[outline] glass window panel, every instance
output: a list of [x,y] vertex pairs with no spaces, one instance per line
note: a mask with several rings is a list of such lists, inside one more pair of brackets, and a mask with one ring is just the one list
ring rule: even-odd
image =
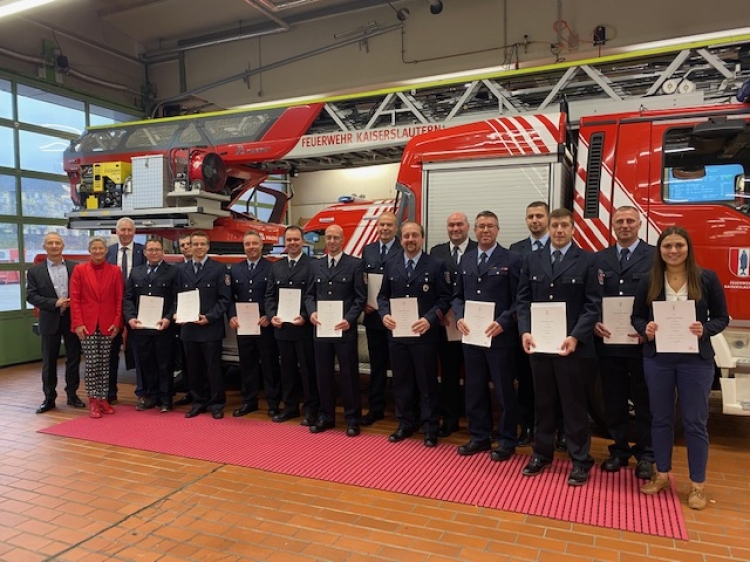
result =
[[19,263],[19,249],[18,224],[0,223],[0,264],[9,263]]
[[21,178],[21,193],[22,215],[27,217],[31,216],[58,219],[64,219],[67,212],[71,210],[73,205],[70,196],[70,185],[64,181],[56,181],[32,178]]
[[83,102],[54,94],[35,88],[23,85],[18,85],[18,121],[77,134],[81,134],[85,127],[85,106]]
[[34,263],[37,256],[45,254],[43,247],[44,236],[51,232],[58,233],[63,239],[65,245],[64,250],[65,255],[78,255],[82,254],[88,256],[88,243],[90,236],[89,231],[85,230],[74,230],[61,226],[34,224],[24,224],[23,229],[24,249],[25,259],[27,263]]
[[9,81],[0,79],[0,118],[13,119],[11,83]]
[[17,215],[16,182],[15,177],[4,175],[0,175],[0,214],[7,215]]
[[15,144],[13,132],[12,128],[0,126],[0,148],[0,166],[11,168],[15,168]]
[[0,311],[6,311],[21,310],[22,305],[21,300],[21,272],[17,270],[7,270],[5,271],[0,271]]
[[19,138],[20,168],[27,170],[61,175],[65,175],[63,167],[63,153],[69,144],[68,140],[48,135],[44,135],[27,131],[19,131]]
[[131,115],[114,110],[97,106],[91,105],[89,111],[89,126],[95,126],[108,125],[138,120],[139,117]]

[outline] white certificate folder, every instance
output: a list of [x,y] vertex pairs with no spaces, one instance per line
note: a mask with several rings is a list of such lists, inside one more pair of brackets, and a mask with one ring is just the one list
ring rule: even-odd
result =
[[534,353],[540,353],[559,354],[562,345],[567,335],[566,306],[566,302],[552,302],[548,303],[531,303],[531,334],[535,342]]

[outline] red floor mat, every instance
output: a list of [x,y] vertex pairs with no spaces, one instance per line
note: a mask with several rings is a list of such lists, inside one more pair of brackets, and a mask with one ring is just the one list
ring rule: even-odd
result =
[[[644,496],[638,492],[639,483],[631,469],[612,474],[593,468],[589,483],[582,487],[570,487],[566,483],[571,461],[556,460],[552,468],[533,478],[524,478],[520,472],[530,457],[518,454],[506,463],[491,462],[487,454],[464,457],[458,456],[453,445],[441,444],[435,449],[424,448],[420,439],[412,439],[396,444],[389,443],[382,435],[366,435],[350,439],[339,429],[312,436],[306,428],[292,423],[280,424],[258,420],[228,418],[218,421],[205,414],[188,420],[182,413],[137,412],[131,406],[119,406],[115,416],[105,416],[99,420],[82,417],[42,430],[43,433],[216,462],[436,499],[468,504],[599,526],[686,540],[688,536],[679,499],[674,490],[654,496]],[[304,455],[290,455],[289,451],[304,451]]]

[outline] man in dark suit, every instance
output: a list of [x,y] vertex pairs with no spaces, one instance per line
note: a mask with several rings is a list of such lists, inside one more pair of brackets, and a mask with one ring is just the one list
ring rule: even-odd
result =
[[[287,256],[273,264],[267,286],[266,299],[266,315],[270,317],[280,354],[281,384],[282,399],[284,404],[282,411],[272,417],[273,422],[283,422],[300,416],[299,405],[304,392],[304,416],[301,425],[310,427],[316,423],[320,404],[317,385],[313,347],[313,332],[305,305],[304,298],[312,279],[312,258],[303,253],[303,234],[301,228],[294,224],[286,228],[284,235],[285,249]],[[283,318],[278,315],[280,289],[295,289],[299,291],[298,316],[291,318]]]
[[[423,226],[408,220],[401,226],[401,239],[403,250],[400,255],[387,262],[382,286],[378,298],[379,312],[387,329],[391,330],[389,343],[396,413],[399,424],[397,430],[389,436],[389,441],[396,443],[410,437],[420,426],[424,432],[424,446],[437,447],[439,426],[438,397],[439,393],[437,355],[440,339],[439,325],[441,320],[449,310],[451,293],[450,276],[444,262],[423,252],[424,236]],[[416,299],[417,314],[412,324],[407,327],[408,336],[394,336],[393,332],[397,327],[397,321],[392,314],[392,299]],[[418,389],[421,418],[418,422],[414,418],[414,388]]]
[[[594,461],[589,453],[591,432],[589,423],[587,401],[587,387],[589,380],[588,358],[594,357],[593,328],[600,316],[601,304],[601,288],[598,282],[595,255],[584,251],[573,244],[574,220],[570,210],[558,209],[550,213],[550,247],[528,255],[522,271],[518,296],[518,323],[525,351],[529,354],[534,382],[537,423],[532,459],[523,470],[524,476],[535,476],[552,463],[554,452],[554,434],[557,427],[558,411],[561,407],[569,454],[573,461],[573,467],[567,483],[573,487],[585,484]],[[553,353],[535,352],[536,342],[531,331],[532,303],[557,303],[564,303],[566,320],[566,336]]]
[[[174,359],[172,342],[174,337],[170,318],[174,303],[174,291],[175,269],[163,260],[164,253],[161,239],[150,239],[146,243],[144,252],[148,261],[145,265],[137,266],[132,269],[127,282],[123,304],[123,314],[126,322],[130,329],[129,336],[132,340],[134,355],[142,374],[143,392],[143,400],[137,404],[136,409],[142,411],[160,405],[162,413],[172,410],[173,365]],[[154,325],[146,326],[139,320],[138,313],[142,298],[147,296],[163,299],[160,319]]]
[[332,329],[340,331],[341,337],[315,334],[314,347],[316,370],[320,402],[319,416],[315,424],[309,427],[311,433],[319,433],[335,426],[336,382],[334,371],[334,358],[338,359],[340,379],[340,391],[344,408],[344,417],[347,424],[347,436],[354,437],[360,434],[361,400],[358,366],[358,337],[356,324],[367,299],[367,291],[364,279],[364,266],[360,259],[351,257],[343,252],[344,235],[340,226],[334,224],[327,227],[325,231],[326,257],[315,262],[312,269],[313,277],[306,296],[306,305],[311,323],[320,331],[323,326],[321,320],[325,317],[320,310],[324,303],[334,301],[334,306],[341,306]]
[[64,342],[66,355],[65,388],[68,405],[80,408],[86,407],[76,394],[80,381],[80,370],[81,348],[80,341],[70,328],[70,319],[68,283],[75,265],[63,259],[64,241],[58,233],[50,232],[44,238],[43,247],[47,254],[47,260],[29,268],[27,275],[27,302],[39,309],[39,330],[41,341],[42,365],[42,381],[44,400],[36,411],[39,415],[55,408],[57,379],[57,360],[60,354],[61,337]]
[[243,405],[232,413],[234,417],[239,417],[258,410],[258,395],[262,377],[269,417],[279,413],[278,407],[281,399],[279,354],[269,317],[266,313],[265,298],[272,265],[270,261],[261,257],[263,243],[260,235],[254,231],[248,231],[243,238],[243,247],[247,259],[233,265],[230,271],[233,299],[229,306],[229,327],[235,330],[246,327],[241,325],[237,309],[237,303],[255,303],[258,308],[258,335],[237,335],[240,365],[241,386]]
[[[634,328],[629,335],[632,339],[630,344],[611,344],[607,340],[612,337],[612,331],[602,322],[597,322],[594,331],[604,399],[607,428],[614,443],[609,446],[610,457],[602,463],[602,469],[608,472],[617,472],[621,467],[627,466],[631,455],[637,459],[636,476],[641,479],[650,480],[653,476],[654,455],[651,437],[651,416],[648,390],[644,376],[642,342]],[[612,227],[617,240],[615,245],[597,253],[598,272],[604,298],[613,297],[634,296],[640,280],[649,276],[652,265],[655,248],[638,238],[642,220],[636,208],[630,206],[624,206],[617,209],[612,216]],[[636,432],[636,443],[630,448],[628,438],[630,414],[628,398],[632,399],[635,412]]]
[[[131,218],[123,217],[116,222],[116,234],[118,238],[118,243],[109,246],[106,257],[106,261],[121,268],[124,288],[131,271],[135,267],[144,265],[146,261],[143,252],[143,244],[133,242],[136,231],[135,223]],[[119,356],[123,341],[124,329],[113,338],[112,349],[110,357],[109,388],[108,402],[113,405],[117,400],[117,379],[119,367]],[[135,366],[135,362],[130,345],[126,345],[125,354],[126,368],[131,369]],[[141,399],[143,392],[142,375],[136,367],[136,395]]]
[[[438,432],[438,437],[449,437],[451,433],[459,430],[459,419],[464,409],[464,394],[460,382],[460,376],[464,361],[463,347],[460,341],[448,341],[446,325],[451,321],[455,323],[454,315],[450,314],[443,319],[440,326],[441,342],[439,349],[440,369],[440,383],[439,408],[442,419],[442,424]],[[450,215],[447,220],[447,231],[449,238],[449,242],[434,246],[430,251],[430,255],[443,260],[450,274],[451,287],[455,287],[458,269],[463,256],[477,247],[477,243],[468,238],[469,228],[469,222],[467,216],[459,211]]]
[[[370,383],[368,399],[368,413],[362,418],[361,425],[368,426],[384,418],[386,395],[388,360],[388,330],[384,327],[376,306],[366,303],[364,309],[364,324],[367,338],[370,369]],[[379,240],[367,245],[363,249],[362,255],[368,284],[376,284],[381,281],[386,262],[398,254],[401,249],[401,244],[396,236],[397,228],[397,216],[391,212],[385,212],[380,215],[377,225]]]
[[229,274],[224,265],[208,257],[210,246],[208,235],[201,231],[196,231],[191,234],[192,261],[178,267],[175,280],[178,303],[181,293],[195,290],[199,292],[200,306],[198,320],[184,321],[176,317],[176,322],[181,324],[180,332],[185,351],[190,391],[193,398],[192,407],[185,417],[191,418],[210,410],[214,419],[221,419],[224,415],[223,411],[226,401],[221,362],[222,341],[225,334],[224,318],[231,299],[231,292]]
[[[534,389],[529,358],[520,344],[516,348],[515,366],[518,383],[517,395],[521,413],[521,432],[518,445],[522,447],[530,446],[534,439],[535,414],[534,403]],[[549,207],[547,203],[542,201],[534,201],[526,207],[525,222],[531,235],[510,245],[509,249],[525,256],[532,252],[547,247],[549,240]],[[560,427],[557,435],[556,450],[564,450],[564,430]]]
[[[461,263],[454,292],[453,308],[458,328],[465,336],[477,331],[492,339],[488,348],[466,343],[462,345],[466,367],[465,383],[466,409],[470,441],[457,449],[458,454],[466,456],[490,450],[493,425],[492,403],[489,386],[491,380],[502,411],[497,430],[499,447],[489,455],[493,461],[508,461],[514,453],[518,442],[517,430],[519,411],[514,382],[514,357],[518,342],[518,330],[516,320],[516,300],[523,257],[502,247],[496,242],[499,231],[498,217],[492,211],[483,211],[476,216],[475,227],[478,247],[465,255]],[[491,322],[483,325],[472,324],[465,317],[466,301],[492,303],[494,310]]]

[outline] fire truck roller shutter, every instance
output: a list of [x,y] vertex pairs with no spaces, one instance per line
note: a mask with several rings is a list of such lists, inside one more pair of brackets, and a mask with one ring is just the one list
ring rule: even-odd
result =
[[423,222],[425,230],[427,248],[447,241],[446,220],[451,213],[458,211],[466,213],[471,225],[470,238],[474,239],[473,228],[474,219],[480,211],[489,210],[498,215],[500,223],[498,242],[506,248],[512,243],[529,235],[525,221],[526,206],[532,201],[539,200],[549,202],[551,209],[560,206],[562,199],[562,184],[569,176],[555,156],[541,156],[532,158],[502,158],[490,160],[424,164],[424,189]]

